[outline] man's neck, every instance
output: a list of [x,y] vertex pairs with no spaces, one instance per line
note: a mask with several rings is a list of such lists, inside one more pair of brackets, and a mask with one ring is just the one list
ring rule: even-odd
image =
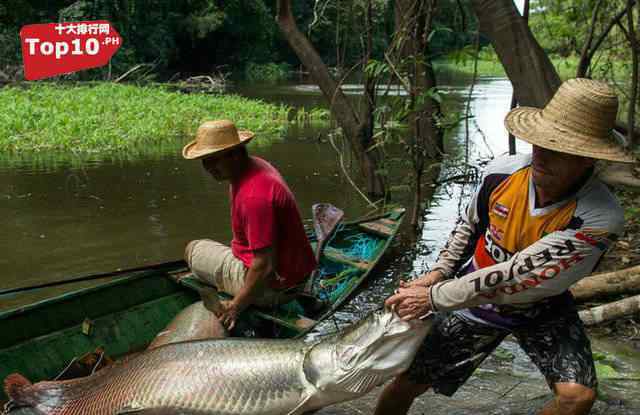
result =
[[535,200],[537,208],[543,208],[553,204],[561,198],[550,195],[541,188],[534,184],[536,200]]
[[243,178],[250,169],[252,162],[251,156],[247,156],[249,157],[244,158],[239,161],[237,166],[235,166],[233,174],[231,181],[233,183],[238,181]]

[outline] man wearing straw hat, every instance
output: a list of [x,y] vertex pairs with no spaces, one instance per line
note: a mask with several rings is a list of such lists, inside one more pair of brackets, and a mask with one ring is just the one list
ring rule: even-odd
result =
[[510,112],[505,119],[506,128],[517,137],[534,145],[532,155],[506,156],[495,160],[487,167],[483,179],[430,272],[402,286],[385,302],[406,319],[416,318],[430,311],[438,312],[436,325],[427,337],[409,370],[386,387],[379,400],[376,414],[402,414],[407,412],[414,399],[432,386],[437,393],[451,396],[508,334],[512,334],[546,379],[556,397],[542,409],[541,414],[587,414],[595,400],[596,376],[589,341],[577,313],[568,287],[591,273],[605,252],[623,231],[623,211],[615,198],[593,173],[596,159],[624,162],[633,162],[611,136],[618,109],[618,99],[608,84],[586,79],[565,81],[544,109],[521,107]]
[[283,178],[273,166],[263,159],[249,155],[245,146],[255,135],[249,131],[238,131],[233,123],[227,120],[207,121],[198,128],[195,140],[184,146],[182,154],[185,159],[202,161],[203,168],[217,181],[230,181],[231,220],[233,237],[230,247],[208,239],[190,241],[185,250],[185,258],[193,273],[206,283],[216,286],[220,290],[234,296],[233,301],[223,302],[224,310],[219,317],[223,325],[229,329],[233,328],[238,314],[250,304],[267,307],[275,305],[283,299],[283,291],[301,284],[316,266],[314,255],[306,235],[294,197]]

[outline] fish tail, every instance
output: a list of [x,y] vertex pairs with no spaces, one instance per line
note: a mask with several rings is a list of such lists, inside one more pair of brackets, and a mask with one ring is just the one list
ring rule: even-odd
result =
[[46,402],[43,406],[43,401],[47,402],[51,402],[51,398],[55,398],[61,391],[60,388],[56,387],[54,382],[41,382],[35,385],[22,375],[17,373],[7,375],[4,381],[4,389],[7,396],[11,398],[12,402],[19,407],[32,407],[39,414],[47,415],[50,413],[47,408],[51,409]]
[[4,388],[6,395],[16,402],[21,403],[24,393],[25,389],[33,385],[27,378],[26,379],[22,374],[14,373],[7,376],[4,381]]

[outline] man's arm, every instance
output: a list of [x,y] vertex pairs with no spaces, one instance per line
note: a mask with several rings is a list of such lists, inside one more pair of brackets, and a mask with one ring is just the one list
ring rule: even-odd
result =
[[466,208],[461,214],[445,245],[440,252],[436,263],[432,266],[430,271],[419,278],[408,283],[407,286],[428,286],[445,279],[452,278],[472,255],[477,239],[483,232],[480,215],[479,204],[483,203],[497,183],[495,175],[490,174],[484,178],[475,190]]
[[564,230],[551,233],[525,249],[515,254],[510,260],[472,272],[458,279],[440,282],[429,289],[430,303],[435,311],[444,311],[460,309],[486,304],[522,304],[533,303],[542,299],[560,294],[578,280],[590,274],[603,254],[612,242],[609,236],[596,236],[580,230]]
[[225,303],[225,311],[219,316],[223,323],[228,329],[232,329],[238,315],[258,298],[262,295],[267,284],[268,278],[274,273],[274,261],[273,250],[269,247],[254,251],[254,257],[250,266],[246,273],[244,286],[240,290],[235,296],[232,301]]
[[247,271],[245,278],[245,283],[241,290],[236,295],[233,300],[239,308],[243,309],[254,302],[256,298],[260,297],[267,285],[267,281],[274,271],[274,265],[273,250],[270,248],[265,248],[254,252],[254,257],[250,267]]

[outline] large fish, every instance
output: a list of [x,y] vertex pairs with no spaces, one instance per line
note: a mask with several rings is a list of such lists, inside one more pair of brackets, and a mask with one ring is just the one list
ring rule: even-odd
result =
[[153,349],[169,343],[174,343],[191,340],[197,340],[221,338],[227,337],[227,332],[216,316],[205,308],[201,300],[187,307],[178,314],[165,329],[160,332],[147,348]]
[[186,415],[272,415],[299,414],[360,396],[407,369],[431,325],[431,318],[406,322],[390,311],[380,310],[340,332],[310,344],[300,340],[227,339],[192,341],[165,345],[145,352],[129,360],[114,365],[86,378],[59,382],[41,382],[31,385],[22,375],[14,374],[5,378],[5,390],[17,406],[29,407],[21,409],[23,415],[114,415],[118,414],[159,415],[177,414]]

